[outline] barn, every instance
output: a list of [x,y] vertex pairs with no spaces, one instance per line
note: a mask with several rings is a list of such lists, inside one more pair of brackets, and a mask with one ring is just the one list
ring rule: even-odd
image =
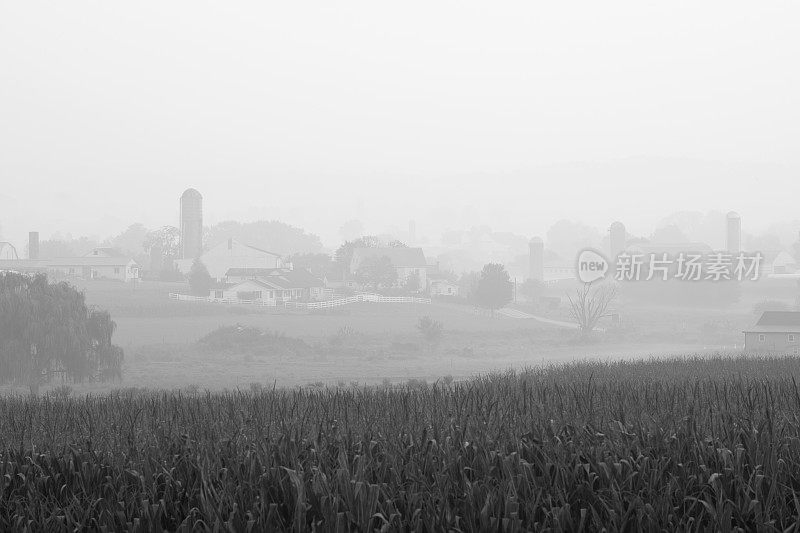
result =
[[[211,277],[218,281],[223,281],[228,271],[233,268],[246,269],[275,269],[281,267],[281,260],[278,254],[239,242],[234,239],[230,239],[217,245],[202,254],[199,259],[206,267]],[[180,259],[175,261],[176,268],[185,275],[189,273],[194,259]]]
[[800,311],[765,311],[755,325],[744,331],[745,339],[745,351],[752,353],[768,353],[794,355],[800,355]]

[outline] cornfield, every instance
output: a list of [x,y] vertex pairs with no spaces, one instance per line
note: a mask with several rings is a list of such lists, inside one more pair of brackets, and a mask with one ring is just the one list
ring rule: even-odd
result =
[[800,392],[794,376],[800,374],[800,362],[789,358],[718,358],[617,363],[580,363],[485,376],[461,383],[390,387],[307,389],[268,388],[222,393],[123,391],[106,396],[21,398],[0,399],[0,530],[65,531],[265,531],[269,530],[370,531],[552,531],[796,530],[800,511]]

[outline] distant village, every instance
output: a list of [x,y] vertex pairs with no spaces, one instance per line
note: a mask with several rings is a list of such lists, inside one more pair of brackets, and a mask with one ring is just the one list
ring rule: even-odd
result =
[[[195,268],[207,272],[208,284],[190,294],[170,296],[213,302],[277,305],[305,302],[323,302],[357,292],[380,292],[394,296],[419,296],[457,300],[466,298],[465,276],[469,273],[471,259],[479,271],[481,263],[506,263],[516,289],[517,283],[545,287],[576,280],[575,260],[570,253],[591,243],[574,237],[571,250],[537,236],[527,240],[527,254],[521,257],[509,251],[520,242],[511,245],[509,235],[493,239],[472,236],[469,258],[455,246],[416,246],[415,223],[409,223],[408,244],[398,240],[361,237],[347,241],[333,254],[309,254],[302,256],[280,253],[232,234],[213,243],[204,238],[203,198],[199,191],[189,188],[179,198],[179,227],[161,231],[148,247],[146,256],[135,258],[111,246],[98,246],[73,257],[40,257],[39,233],[31,230],[26,253],[20,254],[10,242],[0,242],[0,270],[27,273],[46,273],[55,279],[109,280],[133,284],[157,280],[190,281]],[[599,247],[601,252],[612,258],[621,254],[678,253],[686,250],[710,255],[716,248],[704,242],[690,240],[673,227],[668,227],[648,240],[628,234],[624,224],[618,221],[611,224]],[[781,345],[781,350],[797,351],[796,339],[800,336],[800,313],[786,310],[783,314],[765,314],[755,326],[745,333],[749,348]],[[762,259],[760,276],[765,279],[800,281],[800,241],[791,248],[772,241],[758,243]],[[724,234],[725,252],[733,254],[744,250],[741,216],[734,212],[728,212],[718,230]],[[315,258],[317,263],[306,261],[307,257]]]
[[[203,197],[197,190],[189,188],[183,193],[179,202],[179,235],[174,236],[178,252],[170,257],[166,245],[158,243],[150,247],[148,265],[112,247],[96,247],[76,257],[39,258],[39,232],[30,232],[26,258],[12,244],[0,241],[0,269],[24,272],[44,272],[65,277],[115,280],[130,282],[150,279],[166,269],[186,277],[196,259],[204,265],[216,285],[208,297],[250,299],[254,297],[289,300],[321,300],[341,288],[357,289],[367,283],[358,273],[381,260],[391,265],[394,271],[389,284],[397,288],[406,287],[411,292],[432,295],[458,296],[461,288],[456,275],[468,269],[470,258],[456,246],[424,248],[399,242],[366,242],[362,239],[355,239],[344,260],[337,268],[311,273],[309,269],[296,267],[290,257],[232,237],[209,247],[203,238]],[[469,243],[471,254],[481,256],[473,268],[478,271],[483,262],[503,262],[515,278],[551,283],[576,278],[574,259],[569,252],[556,253],[540,236],[529,239],[527,257],[513,256],[511,243],[499,244],[486,234]],[[612,258],[625,251],[638,253],[691,251],[710,253],[714,248],[705,242],[693,242],[678,234],[650,240],[630,236],[622,222],[613,222],[603,240],[602,251]],[[763,276],[800,278],[800,237],[794,250],[772,242],[758,250],[763,256],[761,271]],[[726,217],[725,249],[732,254],[743,250],[741,217],[731,211]],[[409,236],[414,239],[414,222],[409,222]],[[575,249],[587,244],[576,240]]]

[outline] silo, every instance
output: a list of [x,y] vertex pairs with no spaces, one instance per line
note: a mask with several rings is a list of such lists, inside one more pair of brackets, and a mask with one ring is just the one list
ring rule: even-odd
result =
[[530,278],[540,281],[544,281],[544,245],[542,239],[538,237],[533,237],[529,243],[529,274]]
[[29,232],[29,236],[28,255],[29,259],[34,260],[39,260],[39,232],[31,231],[33,232]]
[[727,225],[726,240],[726,250],[731,253],[737,253],[741,251],[741,219],[738,213],[732,211],[727,214],[726,221]]
[[609,258],[612,263],[616,262],[617,256],[625,250],[626,244],[626,229],[623,223],[616,221],[609,227],[609,250],[610,256]]
[[180,256],[184,259],[191,259],[199,257],[202,252],[202,233],[203,229],[202,216],[202,196],[196,189],[190,188],[183,193],[180,199]]

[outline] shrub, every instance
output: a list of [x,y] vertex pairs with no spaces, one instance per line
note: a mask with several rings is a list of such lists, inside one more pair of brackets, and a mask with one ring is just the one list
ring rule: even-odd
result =
[[286,355],[311,355],[313,351],[312,347],[300,339],[292,338],[281,334],[262,331],[260,328],[248,326],[236,325],[219,327],[199,340],[198,344],[206,351],[227,354],[239,354],[259,356]]
[[428,343],[433,344],[437,343],[441,338],[443,334],[443,326],[442,322],[433,319],[427,315],[420,318],[417,325],[417,328]]

